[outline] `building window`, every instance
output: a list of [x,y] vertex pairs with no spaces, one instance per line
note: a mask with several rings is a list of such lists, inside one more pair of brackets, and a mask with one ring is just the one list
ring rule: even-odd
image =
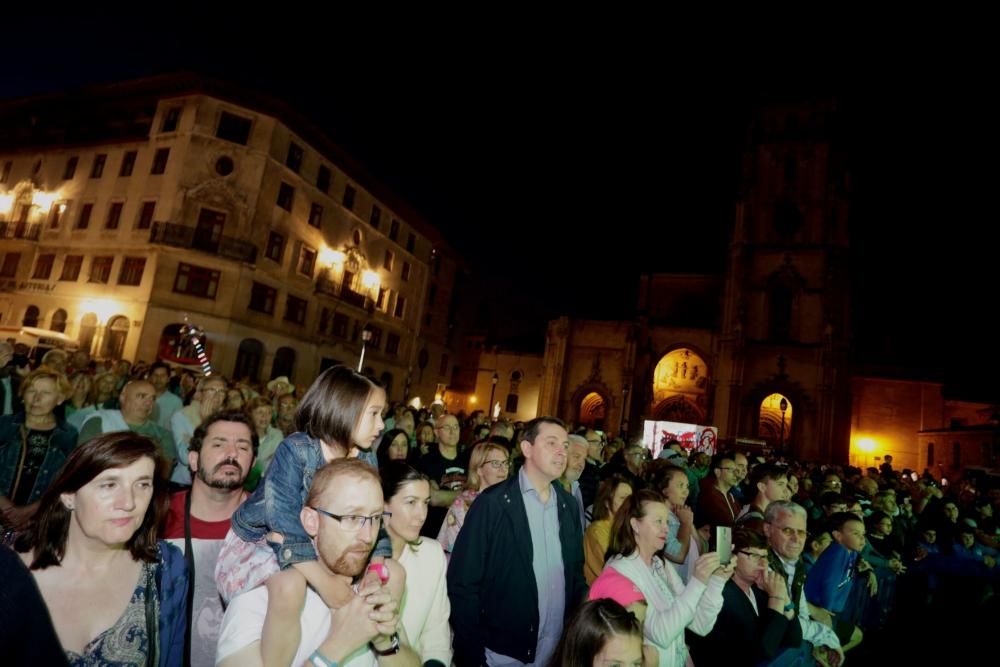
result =
[[63,309],[59,308],[52,314],[50,325],[50,330],[61,333],[65,332],[67,321],[67,312]]
[[147,201],[142,203],[137,223],[137,228],[141,230],[150,229],[155,213],[156,201]]
[[81,230],[88,229],[93,207],[93,203],[87,203],[82,205],[80,213],[77,220],[76,229]]
[[251,119],[245,118],[226,112],[222,112],[220,118],[215,137],[228,141],[242,145],[247,145],[251,129],[252,123]]
[[64,281],[73,282],[77,281],[82,267],[83,259],[83,255],[66,255],[59,280]]
[[394,312],[394,317],[403,319],[405,315],[406,297],[401,295],[397,295]]
[[67,206],[67,202],[56,202],[51,208],[49,212],[49,229],[58,229],[60,225],[62,215]]
[[300,252],[300,258],[298,270],[302,275],[312,278],[315,267],[317,255],[317,251],[314,249],[307,246],[303,245]]
[[0,170],[0,183],[5,183],[8,181],[12,167],[13,161],[9,160],[4,162],[2,170]]
[[348,333],[349,319],[344,313],[335,313],[333,317],[331,331],[332,335],[341,338],[346,338]]
[[403,281],[409,281],[410,277],[411,266],[409,262],[404,261],[402,266],[401,277]]
[[308,222],[308,224],[316,228],[321,228],[322,221],[323,207],[319,204],[312,202]]
[[331,177],[331,170],[325,166],[320,165],[318,169],[316,184],[317,188],[324,193],[328,193],[330,187]]
[[140,285],[144,271],[146,259],[142,257],[124,257],[118,280],[118,285],[136,286]]
[[50,278],[54,263],[55,255],[53,254],[42,254],[37,257],[32,279],[39,280],[47,280]]
[[114,202],[110,205],[105,228],[109,230],[113,230],[118,229],[120,222],[123,206],[123,202]]
[[356,194],[355,188],[349,185],[345,186],[345,190],[343,198],[343,206],[348,210],[353,210],[354,203]]
[[261,283],[254,281],[252,287],[249,309],[270,315],[273,314],[277,294],[277,290]]
[[927,467],[933,467],[935,463],[935,446],[933,442],[928,443],[927,456]]
[[371,212],[370,219],[370,224],[373,228],[378,229],[380,225],[381,210],[377,205],[373,205]]
[[24,317],[22,321],[22,326],[31,327],[37,327],[39,323],[40,309],[34,305],[29,305],[26,310]]
[[353,232],[352,237],[355,245],[359,247],[362,242],[363,238],[361,233],[359,229],[355,229]]
[[166,168],[169,157],[170,148],[161,148],[156,150],[151,170],[151,175],[161,175],[165,173]]
[[178,126],[180,115],[181,115],[182,107],[171,107],[165,111],[161,125],[160,131],[164,133],[176,131]]
[[286,158],[286,166],[296,173],[300,171],[303,158],[303,149],[292,141],[289,145],[288,152]]
[[301,325],[305,323],[307,304],[306,300],[290,295],[287,296],[286,309],[284,316],[284,320],[290,322]]
[[283,209],[290,212],[292,209],[295,191],[294,187],[286,183],[281,182],[277,199],[276,204]]
[[388,271],[392,271],[394,255],[391,250],[386,250],[384,258],[383,267]]
[[15,278],[21,255],[20,253],[9,252],[4,255],[4,260],[2,265],[0,265],[0,277],[5,278]]
[[107,284],[109,282],[111,270],[113,262],[113,256],[97,256],[93,258],[88,282],[93,283]]
[[63,177],[64,180],[70,180],[74,178],[79,159],[78,156],[73,156],[68,158],[65,166]]
[[376,326],[370,325],[367,328],[369,329],[372,335],[370,341],[368,341],[367,346],[373,349],[379,349],[381,345],[382,333],[382,329]]
[[389,235],[390,240],[396,241],[398,237],[400,226],[398,221],[394,219],[391,223]]
[[411,253],[413,253],[415,248],[415,241],[416,239],[415,234],[411,232],[408,236],[406,246],[406,250]]
[[400,341],[399,335],[394,333],[389,333],[387,337],[385,350],[386,354],[392,355],[394,356],[398,354]]
[[97,154],[94,159],[90,176],[91,179],[98,179],[102,177],[106,161],[107,155],[105,154]]
[[128,151],[124,153],[119,174],[120,177],[130,177],[133,172],[137,155],[137,151]]
[[284,236],[272,231],[270,232],[265,254],[266,257],[280,264],[282,259],[285,242]]
[[320,319],[318,325],[318,332],[321,334],[325,334],[330,320],[331,312],[328,308],[324,307],[321,310]]
[[376,306],[378,310],[384,310],[388,294],[388,290],[384,287],[380,287],[379,292],[377,297]]
[[439,370],[439,376],[448,376],[449,362],[450,362],[448,354],[442,354]]
[[179,263],[173,290],[174,292],[199,297],[214,299],[216,295],[220,279],[221,272],[204,267],[183,263]]

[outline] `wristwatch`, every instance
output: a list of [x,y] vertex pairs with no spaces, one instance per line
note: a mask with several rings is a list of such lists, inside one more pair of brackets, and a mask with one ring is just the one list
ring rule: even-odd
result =
[[394,633],[391,637],[391,643],[389,647],[383,650],[379,650],[375,645],[374,642],[370,642],[369,646],[373,652],[382,657],[398,654],[400,647],[398,633]]

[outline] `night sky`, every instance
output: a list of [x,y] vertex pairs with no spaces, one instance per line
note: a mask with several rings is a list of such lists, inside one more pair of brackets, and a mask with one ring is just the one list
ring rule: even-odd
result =
[[402,39],[375,23],[316,21],[314,29],[270,16],[255,24],[223,15],[200,18],[203,28],[181,27],[172,19],[46,18],[44,30],[5,30],[6,65],[0,77],[0,98],[33,94],[169,71],[194,70],[227,78],[284,99],[310,117],[426,217],[463,254],[484,294],[517,295],[496,301],[503,320],[540,333],[547,318],[565,314],[596,317],[626,317],[633,307],[636,279],[642,271],[720,272],[737,190],[739,160],[749,109],[758,101],[835,94],[845,103],[853,179],[852,248],[856,256],[856,349],[859,361],[904,364],[919,373],[954,380],[978,377],[989,388],[1000,361],[988,320],[994,318],[996,280],[998,111],[988,61],[973,53],[938,53],[926,47],[862,53],[854,42],[826,41],[760,50],[747,44],[709,60],[710,44],[689,50],[613,27],[566,38],[562,32],[511,25],[490,34],[441,35],[414,31]]

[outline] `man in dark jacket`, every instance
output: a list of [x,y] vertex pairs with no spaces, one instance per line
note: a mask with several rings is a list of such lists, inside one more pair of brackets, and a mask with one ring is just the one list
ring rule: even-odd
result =
[[525,463],[517,475],[484,491],[471,506],[451,557],[447,578],[453,630],[455,662],[458,666],[546,664],[556,647],[566,620],[587,594],[583,573],[582,529],[577,501],[557,483],[567,464],[568,434],[561,420],[542,416],[529,423],[520,444]]

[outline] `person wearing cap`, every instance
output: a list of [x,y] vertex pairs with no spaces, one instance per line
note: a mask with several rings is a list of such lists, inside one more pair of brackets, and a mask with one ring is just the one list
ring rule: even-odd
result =
[[292,384],[290,380],[287,376],[279,376],[269,381],[266,385],[266,387],[270,397],[275,400],[292,391]]
[[[592,583],[588,596],[588,601],[607,599],[613,600],[622,606],[636,618],[641,626],[644,623],[648,606],[644,595],[632,581],[613,568],[605,568],[599,577]],[[643,642],[643,666],[659,665],[659,653],[654,645]]]

